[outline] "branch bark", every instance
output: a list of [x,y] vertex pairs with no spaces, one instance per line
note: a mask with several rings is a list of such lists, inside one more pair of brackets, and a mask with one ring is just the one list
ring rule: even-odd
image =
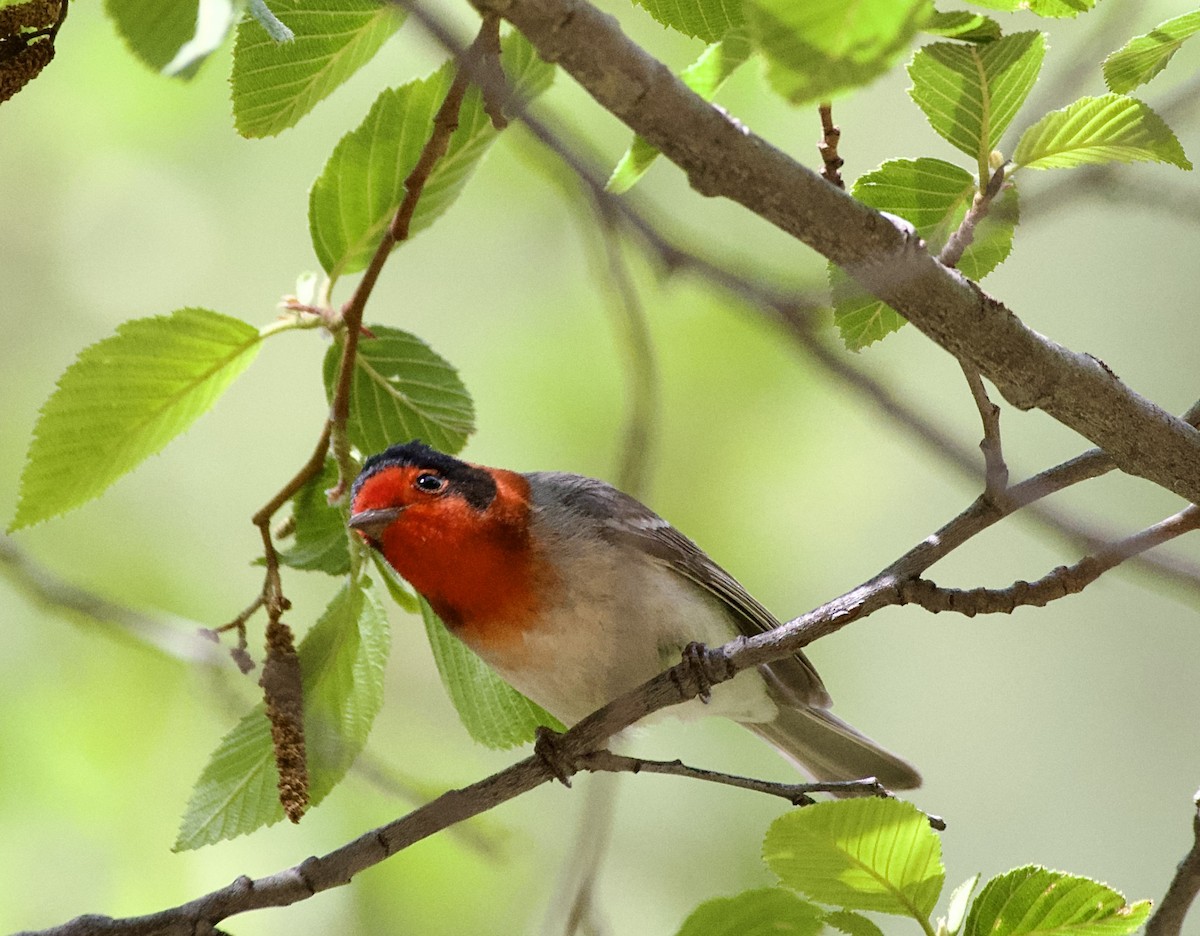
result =
[[1192,825],[1194,841],[1192,847],[1178,866],[1175,874],[1160,904],[1147,923],[1144,936],[1179,936],[1185,918],[1192,904],[1200,893],[1200,792],[1193,800],[1194,812]]
[[731,198],[844,268],[874,294],[887,301],[933,341],[986,376],[1012,405],[1024,410],[1039,408],[1104,449],[1124,472],[1149,479],[1189,501],[1200,502],[1200,433],[1114,378],[1097,360],[1062,346],[1032,330],[1000,302],[940,263],[885,217],[854,200],[694,94],[663,65],[626,37],[614,19],[582,0],[472,0],[479,11],[498,13],[523,32],[544,58],[562,66],[604,107],[682,168],[699,194]]

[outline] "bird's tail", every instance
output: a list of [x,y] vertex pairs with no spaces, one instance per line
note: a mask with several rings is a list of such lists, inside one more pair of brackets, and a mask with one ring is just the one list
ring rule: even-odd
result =
[[917,788],[921,783],[920,773],[905,760],[886,750],[826,709],[806,706],[798,707],[780,704],[776,718],[770,722],[742,724],[765,739],[816,779],[830,781],[852,780],[875,777],[886,787],[892,790]]

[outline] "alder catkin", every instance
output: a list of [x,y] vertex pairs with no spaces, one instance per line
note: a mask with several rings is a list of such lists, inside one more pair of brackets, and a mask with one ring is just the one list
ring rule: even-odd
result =
[[0,36],[15,36],[25,29],[35,30],[48,28],[58,20],[61,9],[61,0],[30,0],[28,2],[0,8]]
[[274,754],[279,776],[278,784],[280,801],[288,818],[294,823],[299,823],[309,803],[309,779],[307,770],[304,728],[303,697],[300,666],[290,627],[279,621],[271,621],[266,632],[267,657],[259,683],[263,689],[267,712],[271,727]]
[[15,54],[0,56],[0,103],[7,101],[38,75],[41,71],[54,57],[55,49],[53,42],[47,38],[17,49]]

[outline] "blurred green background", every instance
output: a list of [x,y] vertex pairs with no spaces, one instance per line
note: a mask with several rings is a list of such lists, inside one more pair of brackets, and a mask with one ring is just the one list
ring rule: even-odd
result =
[[[266,142],[238,139],[228,116],[228,47],[189,85],[153,75],[127,54],[95,3],[73,3],[54,64],[0,111],[1,323],[0,502],[10,518],[26,446],[40,405],[75,354],[126,319],[199,304],[263,325],[301,272],[317,268],[306,234],[307,189],[339,136],[359,123],[379,87],[428,72],[441,58],[411,23],[368,68],[294,129]],[[1132,898],[1159,897],[1190,840],[1191,797],[1200,781],[1200,600],[1129,568],[1050,608],[976,620],[891,608],[811,648],[842,716],[920,765],[927,784],[911,798],[950,823],[943,839],[950,884],[1033,861],[1105,880]],[[169,851],[191,786],[213,747],[256,693],[254,679],[172,658],[92,622],[63,618],[0,577],[0,931],[49,926],[84,912],[139,915],[187,900],[245,874],[260,876],[329,850],[409,808],[373,775],[389,768],[439,789],[481,778],[515,759],[472,745],[439,685],[418,619],[396,612],[387,701],[368,747],[373,771],[356,772],[297,828],[285,824],[190,854]],[[647,501],[687,532],[782,617],[796,615],[862,581],[963,508],[979,490],[798,353],[768,324],[683,277],[664,283],[634,258],[660,360],[664,408]],[[519,469],[556,468],[612,477],[625,410],[622,371],[591,221],[559,183],[563,177],[518,125],[504,135],[450,214],[391,259],[367,318],[417,332],[459,368],[479,411],[469,458]],[[276,338],[210,415],[96,502],[12,539],[61,577],[189,629],[227,622],[260,588],[252,515],[308,456],[325,414],[319,367],[325,344],[311,332]],[[1145,201],[1113,204],[1086,188],[1034,217],[1039,193],[1058,180],[1053,173],[1021,180],[1028,221],[989,287],[1035,329],[1104,361],[1131,386],[1177,413],[1197,397],[1200,223]],[[535,932],[571,843],[585,777],[572,790],[546,786],[473,824],[489,843],[441,834],[313,901],[229,920],[235,934]],[[645,775],[622,782],[614,843],[597,894],[612,934],[671,934],[698,901],[770,881],[758,857],[764,827],[786,807],[760,796]],[[822,285],[819,258],[740,209],[692,194],[678,170],[661,163],[642,185],[665,226],[724,259],[795,285]],[[1009,17],[1005,29],[1044,28],[1052,34],[1046,74],[1015,130],[1082,93],[1102,93],[1099,57],[1188,5],[1110,1],[1074,24]],[[923,123],[901,70],[836,105],[848,180],[889,158],[928,155],[964,162]],[[910,328],[854,359],[966,444],[978,441],[977,417],[956,363]],[[932,572],[941,584],[1001,586],[1077,559],[1076,552],[1017,520],[978,538]],[[638,752],[782,780],[791,772],[768,748],[734,725],[665,723],[638,733]],[[720,101],[748,125],[810,166],[816,165],[817,113],[782,106],[752,66],[734,79]],[[1067,493],[1056,502],[1115,532],[1130,532],[1179,509],[1175,498],[1132,478],[1108,477]],[[1016,479],[1088,447],[1045,416],[1004,410],[1005,451]],[[562,75],[540,105],[615,160],[629,135]],[[676,67],[701,48],[656,26],[640,9],[610,2],[628,30]],[[335,587],[323,577],[292,573],[285,580],[298,630],[314,621]],[[1181,205],[1198,192],[1194,177],[1168,167],[1132,166],[1118,173]],[[1200,48],[1188,48],[1144,96],[1160,101],[1200,63]],[[1200,157],[1195,111],[1175,123],[1190,158]],[[1195,538],[1174,545],[1176,555],[1200,559]],[[1047,98],[1076,69],[1079,86]],[[883,921],[888,932],[913,932],[912,922]]]

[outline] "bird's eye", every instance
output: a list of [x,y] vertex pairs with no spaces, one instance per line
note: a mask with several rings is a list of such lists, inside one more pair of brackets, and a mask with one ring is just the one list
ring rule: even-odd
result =
[[427,493],[439,493],[446,487],[447,481],[442,477],[436,474],[430,473],[424,473],[417,476],[415,483],[416,487],[421,491]]

